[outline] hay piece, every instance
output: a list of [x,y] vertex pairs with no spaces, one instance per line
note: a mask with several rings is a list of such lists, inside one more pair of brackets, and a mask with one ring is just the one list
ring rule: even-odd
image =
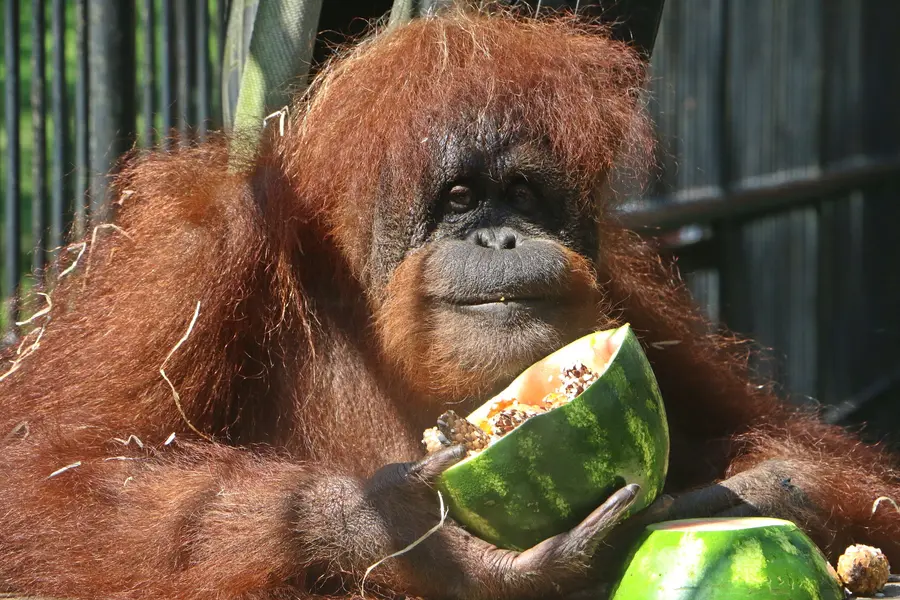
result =
[[76,462],[65,466],[55,471],[46,478],[49,479],[69,470],[76,468],[82,465],[82,461],[76,461]]
[[[16,356],[24,356],[36,349],[35,344],[39,346],[39,342],[44,330],[44,326],[39,329],[33,329],[24,336],[16,350]],[[25,348],[25,344],[29,337],[36,333],[37,337],[33,343],[27,348]],[[24,355],[23,353],[23,349],[25,349]]]
[[[190,429],[206,440],[212,442],[212,438],[197,429],[189,420],[180,402],[180,396],[174,385],[165,373],[165,367],[167,363],[172,356],[189,337],[199,316],[201,303],[198,299],[193,316],[186,332],[170,351],[163,362],[159,370],[160,374],[169,386],[172,392],[175,404],[182,418]],[[168,445],[174,437],[174,433],[165,444]]]
[[11,441],[16,438],[21,439],[26,439],[30,434],[30,428],[27,421],[21,421],[12,428],[8,434],[4,437],[3,442],[6,443]]
[[893,499],[887,496],[880,496],[874,501],[872,506],[871,513],[874,516],[877,510],[881,503],[888,503],[892,505],[894,509],[900,512],[900,507],[897,502]]
[[90,247],[86,261],[85,276],[85,284],[91,268],[91,259],[94,247],[95,247],[97,238],[98,231],[102,229],[112,229],[120,233],[128,239],[133,241],[133,238],[123,229],[117,225],[110,223],[103,223],[94,227],[91,238]]
[[10,368],[4,373],[0,377],[0,382],[1,382],[14,373],[20,368],[20,361],[17,360],[12,363]]
[[49,314],[53,306],[51,298],[48,294],[41,292],[35,292],[46,300],[46,306],[34,314],[29,318],[27,320],[14,322],[18,326],[22,326],[30,323],[40,318],[45,315]]
[[[12,362],[9,369],[0,376],[0,383],[14,373],[21,367],[22,361],[33,353],[39,348],[41,339],[45,330],[45,325],[38,330],[33,330],[25,336],[17,349],[16,354],[18,358]],[[23,352],[23,347],[25,342],[31,334],[37,331],[37,336],[34,342],[27,348]]]
[[112,439],[121,443],[128,447],[133,440],[139,448],[143,449],[144,445],[142,441],[134,434],[130,434],[127,439],[117,438]]
[[288,106],[285,106],[280,109],[264,117],[263,122],[263,128],[265,128],[269,120],[278,116],[279,120],[279,133],[280,137],[284,137],[285,122],[288,115]]
[[441,516],[439,522],[421,536],[402,549],[383,558],[367,568],[361,581],[360,586],[360,594],[362,598],[365,598],[364,588],[365,582],[368,576],[374,569],[387,560],[400,556],[410,551],[441,528],[444,524],[450,510],[445,508],[443,498],[441,492],[437,491],[439,502],[439,511]]
[[74,245],[66,247],[65,250],[67,252],[73,249],[77,246],[80,246],[80,250],[74,261],[64,270],[59,274],[58,279],[61,279],[69,274],[75,270],[81,259],[84,253],[87,248],[87,242],[81,242],[81,243]]
[[135,194],[135,190],[123,190],[123,191],[119,198],[112,203],[118,206],[123,206],[126,200]]
[[650,346],[658,350],[663,350],[668,347],[673,346],[680,344],[683,340],[661,340],[663,341],[651,342]]

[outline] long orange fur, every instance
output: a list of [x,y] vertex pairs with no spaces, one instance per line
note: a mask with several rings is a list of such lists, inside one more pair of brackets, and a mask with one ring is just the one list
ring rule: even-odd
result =
[[[414,336],[419,308],[414,286],[397,279],[390,302],[371,294],[366,284],[374,268],[366,262],[374,211],[408,212],[432,156],[427,137],[431,125],[492,117],[549,145],[551,158],[571,179],[595,213],[602,250],[572,283],[595,294],[589,317],[600,327],[630,321],[643,337],[659,378],[674,431],[669,492],[714,481],[773,457],[802,465],[799,483],[822,510],[819,518],[803,525],[832,556],[850,541],[876,544],[900,563],[900,514],[885,504],[872,516],[872,502],[881,495],[900,498],[892,457],[786,405],[750,377],[747,347],[739,340],[710,331],[673,272],[646,242],[616,225],[602,192],[617,172],[638,169],[651,148],[647,122],[636,99],[645,74],[641,60],[598,27],[563,18],[540,21],[460,12],[378,33],[342,54],[319,75],[307,96],[298,99],[283,138],[270,128],[259,160],[230,171],[224,139],[176,152],[132,158],[115,183],[123,201],[115,222],[127,236],[108,230],[89,249],[90,273],[80,264],[53,289],[53,310],[32,324],[44,330],[38,345],[0,385],[0,590],[75,598],[272,598],[309,593],[311,578],[344,564],[326,551],[318,532],[304,529],[306,514],[289,515],[291,497],[325,472],[363,478],[385,463],[419,457],[419,433],[433,422],[438,404],[454,397],[477,396],[482,382],[447,365],[429,365],[437,383],[423,386],[424,372],[408,362],[440,348],[441,340]],[[164,365],[185,409],[182,416],[159,368],[188,328],[198,301],[201,307],[194,328]],[[654,350],[653,341],[679,341]]]

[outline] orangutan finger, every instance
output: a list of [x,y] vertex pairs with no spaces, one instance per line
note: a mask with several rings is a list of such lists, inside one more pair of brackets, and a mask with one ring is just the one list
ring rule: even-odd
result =
[[757,517],[762,516],[759,510],[751,504],[745,503],[740,504],[727,510],[721,512],[715,515],[717,517],[736,518],[751,517]]
[[642,529],[648,525],[662,521],[670,520],[675,500],[671,495],[663,494],[656,499],[650,506],[631,516],[622,523],[622,527],[626,527],[630,530],[638,529]]
[[630,484],[616,492],[572,530],[550,538],[523,552],[517,556],[513,564],[517,570],[528,572],[560,569],[569,570],[580,568],[596,546],[623,517],[625,512],[632,506],[640,491],[640,485]]
[[436,479],[447,469],[457,463],[465,457],[467,452],[465,446],[459,444],[443,448],[419,461],[411,464],[407,473],[407,477],[415,481],[430,483]]
[[732,490],[724,486],[717,484],[676,496],[668,512],[668,519],[700,518],[715,515],[733,508],[742,502],[739,496]]
[[606,532],[621,521],[626,511],[632,506],[640,492],[641,488],[639,484],[630,484],[617,491],[606,500],[602,505],[597,508],[567,535],[581,537],[588,539],[593,539]]

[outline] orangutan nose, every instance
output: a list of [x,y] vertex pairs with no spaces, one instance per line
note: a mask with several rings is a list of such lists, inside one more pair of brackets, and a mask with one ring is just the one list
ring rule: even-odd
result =
[[468,237],[470,241],[481,247],[499,250],[508,250],[515,249],[520,242],[518,233],[513,229],[506,227],[500,227],[498,228],[482,228],[475,231]]

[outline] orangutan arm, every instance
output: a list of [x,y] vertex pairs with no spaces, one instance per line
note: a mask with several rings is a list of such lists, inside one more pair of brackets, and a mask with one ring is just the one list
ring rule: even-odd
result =
[[571,531],[553,537],[522,553],[499,549],[469,534],[451,522],[425,536],[441,519],[432,483],[437,474],[464,455],[461,447],[451,448],[420,463],[388,465],[366,482],[321,466],[297,463],[216,444],[169,441],[159,442],[107,439],[111,432],[95,426],[63,439],[43,431],[7,440],[0,469],[0,503],[21,508],[0,513],[0,550],[5,558],[0,565],[0,582],[5,590],[78,599],[100,597],[193,599],[206,598],[275,598],[288,591],[294,596],[320,589],[336,592],[346,585],[359,586],[368,568],[421,538],[421,545],[371,572],[369,583],[437,598],[538,598],[583,584],[584,563],[637,497],[638,486],[621,489]]
[[793,521],[803,528],[832,559],[836,559],[849,544],[863,543],[881,547],[892,561],[900,561],[900,513],[889,501],[875,502],[880,498],[900,499],[900,486],[889,457],[874,447],[858,442],[840,428],[823,424],[810,417],[797,415],[780,426],[761,427],[738,438],[742,451],[729,467],[724,480],[676,496],[664,518],[685,518],[709,516],[769,516]]
[[306,467],[217,445],[190,445],[176,440],[165,447],[161,440],[146,439],[143,451],[132,441],[128,447],[105,437],[111,433],[96,429],[85,435],[54,439],[41,431],[7,444],[0,466],[0,503],[19,509],[0,512],[0,589],[68,598],[122,597],[182,599],[208,597],[237,598],[251,591],[275,590],[303,572],[300,541],[290,525],[297,522],[295,499],[303,497],[304,483],[311,481]]
[[3,409],[0,418],[0,538],[0,588],[65,597],[116,596],[190,598],[215,592],[225,596],[282,585],[303,567],[302,554],[290,534],[290,499],[300,494],[309,468],[215,443],[188,444],[188,440],[240,438],[247,430],[224,430],[240,411],[250,419],[248,403],[255,399],[257,415],[266,410],[265,393],[287,374],[277,368],[258,378],[266,341],[275,343],[267,324],[292,313],[281,295],[289,283],[279,279],[278,227],[273,227],[242,177],[226,173],[223,152],[207,149],[154,155],[126,168],[118,183],[119,217],[114,224],[100,226],[82,242],[73,245],[52,294],[52,310],[34,321],[17,362],[9,363],[0,388]]
[[[290,335],[294,348],[304,349],[301,295],[292,286],[288,244],[279,232],[283,220],[270,218],[262,208],[275,202],[258,202],[241,179],[234,181],[198,151],[197,156],[156,157],[125,173],[121,188],[124,205],[120,220],[85,248],[82,260],[53,292],[53,310],[35,320],[40,342],[0,384],[4,407],[0,470],[0,507],[0,544],[0,589],[70,598],[261,598],[308,594],[319,586],[357,584],[368,567],[416,540],[441,519],[431,480],[462,455],[457,448],[419,464],[389,464],[367,482],[328,465],[233,445],[243,432],[230,419],[237,413],[245,429],[277,397],[279,381],[293,382],[290,356],[253,353],[287,347],[276,335]],[[372,584],[448,598],[536,598],[581,581],[583,563],[635,499],[638,489],[631,485],[617,493],[576,528],[520,553],[496,549],[449,522],[411,552],[382,564],[368,579]],[[247,356],[270,365],[262,377],[247,370]]]

